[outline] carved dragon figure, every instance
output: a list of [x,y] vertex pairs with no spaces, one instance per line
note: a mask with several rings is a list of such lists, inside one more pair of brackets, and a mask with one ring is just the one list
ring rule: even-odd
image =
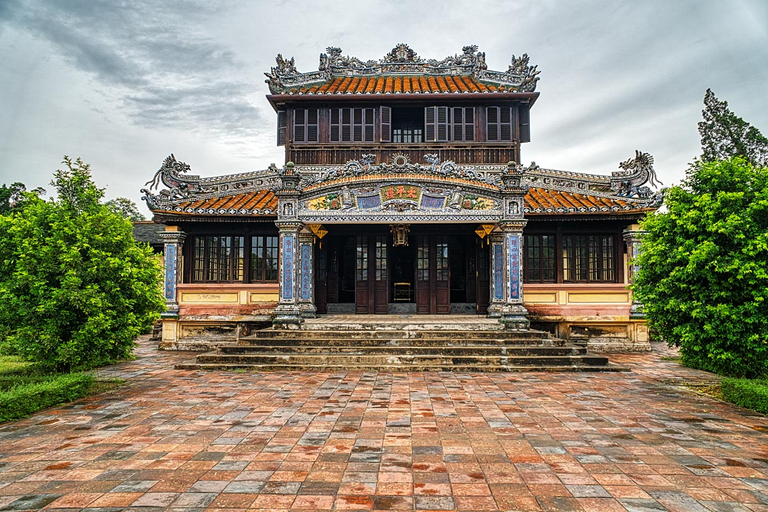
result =
[[650,198],[652,195],[652,190],[647,186],[642,186],[647,183],[654,188],[664,184],[658,180],[653,166],[654,160],[653,156],[647,153],[636,150],[635,157],[619,163],[619,167],[623,171],[616,171],[612,173],[610,185],[611,189],[616,191],[618,195],[623,197]]
[[539,79],[540,71],[537,70],[537,66],[533,66],[529,65],[529,55],[526,53],[517,59],[513,54],[507,74],[519,76],[522,80],[518,88],[520,91],[529,92],[535,91],[536,83]]

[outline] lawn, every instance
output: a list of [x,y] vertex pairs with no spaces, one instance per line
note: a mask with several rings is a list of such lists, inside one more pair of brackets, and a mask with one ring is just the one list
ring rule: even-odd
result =
[[35,364],[26,362],[15,356],[0,356],[0,422],[15,420],[29,415],[41,409],[75,400],[87,395],[95,383],[95,378],[90,374],[82,373],[53,374],[44,372]]

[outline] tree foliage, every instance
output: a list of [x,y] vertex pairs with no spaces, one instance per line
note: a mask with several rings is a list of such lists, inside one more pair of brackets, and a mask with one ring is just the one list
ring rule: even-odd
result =
[[65,157],[66,169],[57,171],[52,182],[59,196],[46,202],[33,194],[26,194],[22,209],[0,217],[0,330],[8,333],[8,342],[22,356],[60,370],[90,368],[116,359],[130,356],[136,336],[149,327],[163,309],[163,301],[159,285],[162,277],[160,264],[148,246],[136,243],[132,236],[132,224],[99,202],[105,193],[93,183],[88,165]]
[[127,198],[119,197],[114,199],[109,200],[104,203],[111,211],[133,222],[138,221],[145,221],[146,219],[140,212],[136,204]]
[[666,198],[667,212],[649,215],[642,225],[647,232],[638,261],[639,269],[633,289],[638,299],[643,303],[650,327],[671,343],[679,345],[683,362],[691,366],[733,376],[756,376],[768,374],[768,168],[754,166],[740,156],[724,161],[698,162],[692,166],[682,186],[669,189]]
[[728,159],[735,156],[741,156],[754,165],[761,166],[768,166],[768,138],[762,135],[759,130],[734,114],[728,107],[728,102],[718,100],[711,90],[707,89],[704,99],[703,121],[699,122],[698,129],[701,136],[702,154],[701,159],[706,162]]
[[[8,186],[4,184],[0,187],[0,215],[8,214],[15,210],[22,208],[26,195],[27,190],[25,184],[19,182],[15,182]],[[41,188],[37,188],[32,191],[33,194],[40,196],[45,194],[45,190]]]

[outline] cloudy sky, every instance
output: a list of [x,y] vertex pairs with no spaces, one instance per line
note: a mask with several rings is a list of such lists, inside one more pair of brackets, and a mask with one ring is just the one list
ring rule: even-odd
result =
[[47,185],[65,153],[91,163],[97,184],[107,188],[107,197],[126,196],[139,203],[139,190],[171,152],[191,166],[193,174],[218,175],[266,168],[272,162],[283,164],[283,149],[275,146],[275,116],[265,98],[268,91],[263,73],[269,70],[277,53],[295,57],[299,71],[317,70],[318,56],[328,46],[340,46],[345,53],[365,60],[382,58],[396,43],[406,42],[422,57],[440,59],[460,52],[463,45],[476,44],[485,52],[489,69],[506,70],[512,55],[528,53],[541,72],[540,97],[532,111],[532,141],[521,150],[524,164],[533,160],[543,167],[606,174],[639,149],[655,155],[657,172],[665,185],[680,181],[688,164],[699,152],[698,123],[705,90],[709,87],[739,115],[768,135],[768,0],[521,0],[427,2],[340,0],[332,2],[205,0],[0,0],[0,183],[23,182],[30,188]]

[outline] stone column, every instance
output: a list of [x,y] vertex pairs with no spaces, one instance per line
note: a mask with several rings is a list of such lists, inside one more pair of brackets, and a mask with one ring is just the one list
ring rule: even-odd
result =
[[278,219],[276,223],[279,230],[279,262],[280,266],[279,275],[279,299],[273,320],[274,325],[285,328],[296,328],[303,322],[299,305],[299,283],[301,278],[299,260],[299,233],[302,228],[302,224],[298,219],[298,198],[300,194],[299,186],[300,178],[295,171],[293,162],[288,162],[280,174],[281,186],[275,193],[278,199]]
[[[623,231],[623,238],[627,247],[628,258],[630,259],[628,267],[628,279],[631,285],[634,281],[634,277],[639,268],[636,262],[636,260],[640,252],[641,239],[647,233],[640,229],[639,225],[633,224]],[[630,319],[641,319],[645,318],[642,303],[635,299],[633,293],[633,300],[630,311]]]
[[[500,322],[510,329],[528,329],[530,325],[527,315],[527,311],[523,304],[522,262],[523,258],[523,230],[528,221],[524,219],[524,198],[528,188],[522,182],[525,169],[515,162],[509,162],[507,168],[501,175],[502,219],[497,226],[501,233],[500,253],[502,262],[498,262],[499,247],[493,247],[494,253],[494,280],[498,281],[499,271],[503,282],[502,291],[502,300],[497,310]],[[499,296],[498,283],[494,292],[494,297]]]
[[317,310],[314,300],[315,296],[314,283],[314,234],[302,232],[298,234],[299,240],[299,271],[300,275],[299,292],[299,307],[302,318],[315,318]]
[[178,318],[179,307],[177,285],[181,282],[182,270],[182,249],[186,234],[179,230],[177,226],[167,226],[165,232],[159,233],[164,242],[164,263],[165,267],[164,290],[164,295],[166,303],[166,312],[161,315],[163,319],[174,319]]
[[503,304],[501,308],[499,321],[511,329],[527,329],[531,326],[527,316],[527,311],[523,304],[522,262],[523,256],[523,229],[527,223],[523,218],[515,221],[501,221],[500,226],[503,236],[503,246],[505,289]]

